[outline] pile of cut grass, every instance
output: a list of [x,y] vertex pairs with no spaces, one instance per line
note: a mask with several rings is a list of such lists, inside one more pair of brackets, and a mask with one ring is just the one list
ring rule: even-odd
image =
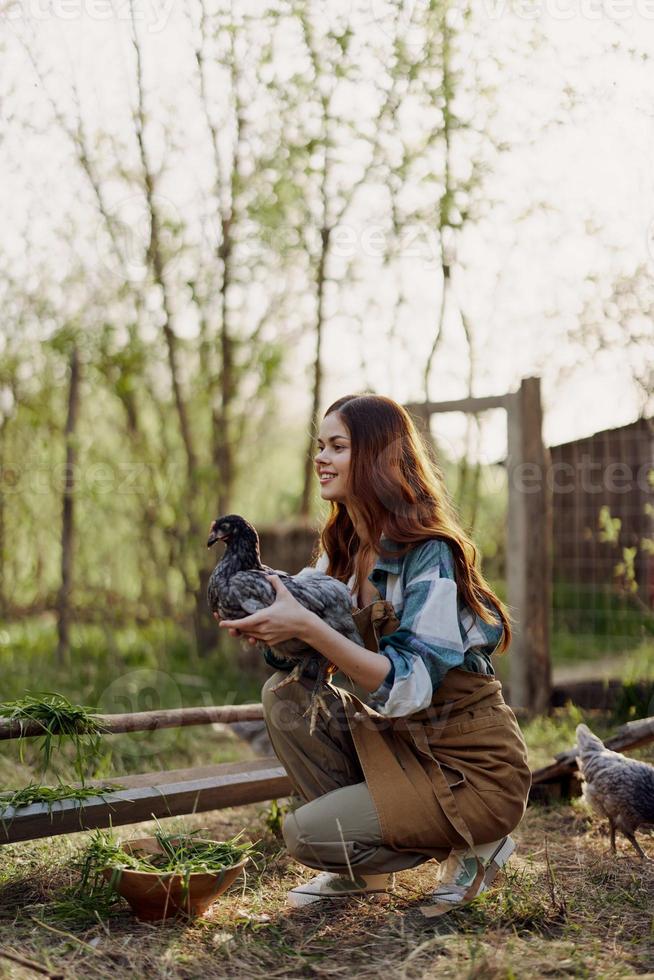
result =
[[175,831],[169,834],[158,824],[154,835],[162,851],[158,853],[128,849],[111,832],[99,830],[92,835],[81,861],[81,891],[87,891],[97,886],[105,869],[113,870],[111,885],[115,886],[121,873],[127,869],[163,875],[179,875],[182,879],[184,891],[188,889],[191,875],[197,873],[215,873],[232,867],[254,854],[254,845],[249,842],[239,842],[243,835],[243,830],[226,841],[218,841],[197,839],[198,831]]
[[91,708],[74,704],[61,694],[48,692],[39,695],[28,693],[22,698],[0,703],[0,717],[19,725],[21,732],[30,724],[37,724],[42,734],[35,736],[19,736],[19,758],[24,763],[24,746],[28,738],[36,740],[41,752],[41,776],[53,767],[54,752],[60,750],[64,741],[73,745],[74,750],[73,769],[81,784],[74,787],[60,779],[56,786],[48,786],[32,781],[24,787],[0,793],[0,821],[6,829],[8,815],[10,824],[15,810],[38,803],[46,806],[50,814],[55,803],[67,800],[83,801],[119,789],[119,785],[87,786],[84,781],[98,758],[103,731]]
[[[99,753],[103,731],[91,708],[74,704],[62,694],[48,692],[36,695],[29,693],[21,698],[0,703],[0,717],[19,724],[22,731],[27,723],[36,723],[42,730],[42,735],[38,736],[41,745],[43,774],[51,768],[55,749],[60,749],[64,739],[69,739],[75,748],[74,770],[83,784],[89,767]],[[24,738],[20,737],[21,759],[22,763]]]
[[0,792],[0,821],[4,823],[9,810],[14,810],[36,804],[44,804],[51,813],[53,804],[65,800],[73,800],[81,802],[94,797],[102,797],[108,793],[117,791],[124,788],[118,784],[114,784],[98,786],[73,786],[63,783],[52,787],[31,783],[24,788],[12,791]]

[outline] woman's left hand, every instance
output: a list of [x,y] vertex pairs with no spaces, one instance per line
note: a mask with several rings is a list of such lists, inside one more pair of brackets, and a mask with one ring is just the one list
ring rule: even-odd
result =
[[294,598],[277,575],[266,575],[276,592],[276,598],[272,605],[241,619],[219,621],[219,626],[227,628],[231,631],[236,630],[270,646],[295,638],[301,638],[313,614]]

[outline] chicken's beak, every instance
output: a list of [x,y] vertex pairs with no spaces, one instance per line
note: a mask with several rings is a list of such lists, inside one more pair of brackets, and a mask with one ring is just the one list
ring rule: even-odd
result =
[[214,523],[211,527],[209,537],[207,541],[207,547],[210,548],[219,540],[226,540],[227,536],[217,531]]

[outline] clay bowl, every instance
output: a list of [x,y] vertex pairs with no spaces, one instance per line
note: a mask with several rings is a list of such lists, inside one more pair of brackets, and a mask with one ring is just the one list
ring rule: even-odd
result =
[[[108,881],[112,881],[117,892],[127,900],[138,919],[146,921],[158,921],[182,914],[191,917],[201,916],[206,911],[240,874],[247,861],[247,857],[237,864],[217,872],[195,872],[190,875],[187,891],[184,886],[184,877],[179,874],[138,871],[126,868],[118,871],[106,867],[102,873]],[[124,842],[122,848],[131,853],[161,854],[163,850],[155,837],[148,837]]]

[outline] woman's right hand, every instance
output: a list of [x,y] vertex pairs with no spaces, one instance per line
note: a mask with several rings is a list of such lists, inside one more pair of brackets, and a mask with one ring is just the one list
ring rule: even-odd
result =
[[[256,644],[258,642],[256,638],[252,636],[244,637],[242,633],[237,629],[229,628],[228,631],[229,635],[236,638],[247,638],[248,642],[252,645]],[[213,616],[217,622],[220,622],[220,617],[218,613],[214,611]]]

